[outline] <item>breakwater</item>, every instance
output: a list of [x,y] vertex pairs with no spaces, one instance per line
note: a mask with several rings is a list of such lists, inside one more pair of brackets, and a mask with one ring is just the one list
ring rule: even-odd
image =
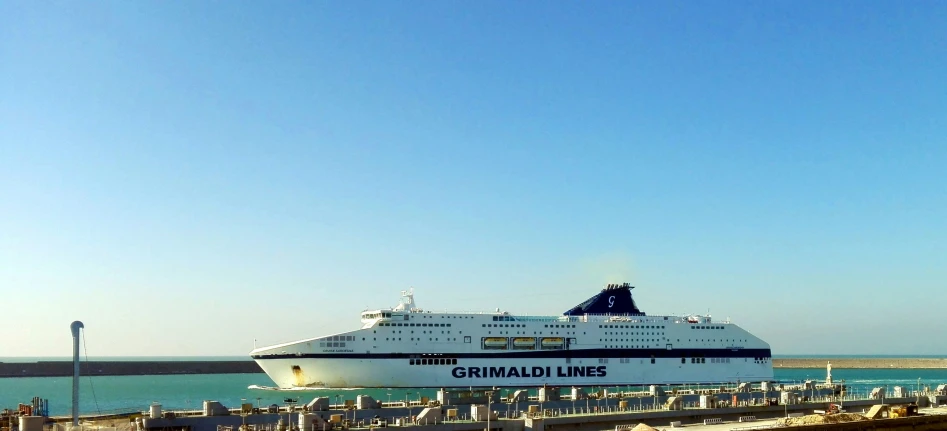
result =
[[[254,361],[88,361],[80,362],[80,374],[84,376],[119,376],[144,375],[199,374],[239,374],[262,373],[262,369]],[[64,377],[73,375],[73,365],[71,361],[40,361],[36,362],[8,363],[0,362],[0,378],[19,377]]]
[[814,368],[825,369],[827,364],[831,362],[833,369],[947,369],[947,358],[837,358],[825,357],[823,358],[773,358],[773,368]]

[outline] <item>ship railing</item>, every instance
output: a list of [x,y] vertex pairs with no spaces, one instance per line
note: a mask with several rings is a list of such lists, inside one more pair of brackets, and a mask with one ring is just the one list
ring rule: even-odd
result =
[[[606,314],[586,314],[574,316],[556,315],[536,315],[520,314],[514,315],[504,311],[452,311],[444,310],[437,313],[460,315],[470,315],[508,316],[514,321],[539,321],[562,322],[599,322],[614,321],[634,323],[658,323],[721,324],[729,324],[732,322],[715,320],[709,316],[687,315],[638,315]],[[371,322],[393,320],[390,318],[371,319]],[[431,313],[430,309],[423,313]],[[364,325],[370,327],[371,323]]]

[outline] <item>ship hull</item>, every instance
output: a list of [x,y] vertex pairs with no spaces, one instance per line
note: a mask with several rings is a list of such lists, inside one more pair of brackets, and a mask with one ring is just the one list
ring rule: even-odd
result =
[[653,364],[650,358],[583,358],[567,360],[563,358],[479,358],[459,359],[455,363],[411,365],[407,359],[293,357],[257,359],[257,362],[279,387],[367,388],[374,387],[390,388],[415,387],[523,387],[549,385],[554,386],[598,386],[668,384],[727,383],[769,381],[774,378],[770,361],[755,361],[751,358],[716,359],[720,362],[691,363],[677,358],[656,358]]
[[497,310],[493,313],[436,313],[419,309],[414,304],[413,293],[403,292],[400,304],[392,309],[366,310],[361,315],[362,328],[351,331],[254,349],[249,353],[280,388],[306,387],[344,388],[361,387],[470,387],[587,386],[751,382],[772,380],[771,350],[768,344],[729,321],[716,323],[708,316],[651,316],[641,313],[632,299],[629,284],[608,286],[598,294],[560,316],[519,316]]

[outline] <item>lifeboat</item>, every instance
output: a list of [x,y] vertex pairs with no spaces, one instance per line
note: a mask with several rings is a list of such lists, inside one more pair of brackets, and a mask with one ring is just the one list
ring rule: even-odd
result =
[[519,337],[513,339],[513,347],[517,349],[535,349],[535,343],[536,339],[531,337]]
[[559,337],[552,337],[548,338],[543,338],[541,342],[544,349],[561,349],[562,347],[563,339]]
[[502,337],[487,337],[489,338],[484,338],[483,343],[484,348],[489,349],[507,349],[507,339]]

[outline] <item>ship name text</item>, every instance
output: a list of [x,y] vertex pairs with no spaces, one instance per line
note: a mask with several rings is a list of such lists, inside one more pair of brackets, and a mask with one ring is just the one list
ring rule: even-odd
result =
[[604,377],[608,374],[606,366],[557,366],[554,371],[550,366],[542,367],[537,365],[532,367],[455,367],[451,370],[454,378],[506,378],[529,377]]

